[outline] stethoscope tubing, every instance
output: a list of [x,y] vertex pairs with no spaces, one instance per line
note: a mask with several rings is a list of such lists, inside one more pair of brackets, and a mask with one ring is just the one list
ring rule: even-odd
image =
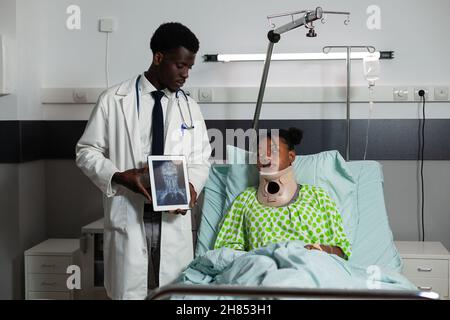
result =
[[[183,89],[177,89],[179,90],[175,93],[175,97],[177,101],[177,105],[182,119],[182,130],[186,129],[189,130],[194,128],[192,116],[189,102],[188,98],[186,94]],[[182,112],[180,103],[179,94],[181,92],[185,99],[189,114],[190,120],[190,126],[188,126],[185,120],[184,116]],[[140,106],[140,102],[139,87],[138,87],[141,76],[140,74],[137,79],[135,84],[136,96],[137,111],[139,116]]]

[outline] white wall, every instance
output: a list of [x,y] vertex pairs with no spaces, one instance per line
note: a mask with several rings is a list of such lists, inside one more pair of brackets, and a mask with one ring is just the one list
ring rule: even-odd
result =
[[[47,67],[42,83],[47,86],[96,86],[104,84],[103,65],[105,35],[97,31],[97,18],[111,16],[117,20],[118,29],[111,37],[111,81],[116,83],[128,78],[147,67],[151,57],[148,44],[152,33],[159,24],[172,20],[178,20],[189,26],[198,36],[201,46],[197,63],[192,72],[189,85],[196,86],[250,86],[259,84],[262,63],[230,64],[203,64],[199,56],[208,53],[264,53],[267,45],[266,34],[268,30],[267,15],[297,9],[314,8],[318,1],[301,1],[238,0],[220,1],[194,0],[188,1],[142,1],[135,0],[124,2],[119,0],[73,1],[48,0],[40,1],[47,18],[45,33],[48,37],[44,62]],[[450,3],[444,0],[418,1],[399,0],[395,1],[382,0],[375,2],[381,9],[382,26],[380,31],[369,31],[366,26],[366,8],[374,2],[363,0],[329,1],[320,1],[324,10],[350,10],[352,23],[346,28],[343,23],[343,17],[330,16],[326,24],[317,26],[318,38],[305,38],[306,29],[302,28],[285,34],[276,46],[276,52],[318,52],[326,45],[372,45],[381,50],[395,50],[397,59],[389,63],[389,67],[384,68],[380,84],[410,83],[448,83],[449,76],[440,71],[450,69],[450,62],[447,58],[447,53],[450,49],[450,43],[446,40],[450,24],[447,18]],[[280,62],[272,67],[270,81],[279,86],[343,84],[344,76],[339,63],[331,62],[284,63]],[[70,4],[79,4],[82,14],[81,31],[70,31],[65,28],[65,8]],[[355,84],[363,84],[362,73],[355,70]],[[424,12],[432,15],[432,19],[424,21]]]
[[[196,65],[192,71],[188,86],[259,86],[263,62],[245,63],[203,63],[201,56],[208,53],[265,53],[267,44],[266,34],[268,30],[267,15],[296,9],[313,8],[318,4],[314,1],[287,1],[251,0],[209,1],[203,0],[158,2],[154,1],[108,1],[104,0],[88,1],[40,1],[47,17],[45,31],[47,42],[44,58],[45,72],[42,85],[46,87],[100,87],[105,85],[104,63],[106,35],[97,31],[97,20],[102,17],[114,17],[118,25],[117,31],[111,35],[110,72],[110,82],[114,84],[129,78],[148,67],[151,56],[148,43],[155,28],[164,21],[178,20],[189,26],[199,37],[201,44]],[[305,38],[306,29],[302,27],[283,35],[280,43],[275,46],[275,52],[320,52],[325,45],[372,45],[381,50],[395,50],[395,60],[382,60],[382,75],[377,85],[406,85],[410,84],[435,85],[450,85],[450,74],[441,71],[450,69],[450,62],[446,55],[450,49],[450,43],[446,41],[450,23],[446,16],[450,6],[450,2],[444,0],[420,1],[397,0],[393,1],[382,0],[375,3],[381,8],[381,30],[368,30],[366,8],[374,2],[366,0],[349,0],[345,1],[323,1],[319,4],[326,10],[347,10],[351,12],[351,24],[346,27],[341,16],[330,16],[326,24],[317,23],[318,38]],[[345,85],[345,62],[328,61],[310,62],[273,62],[270,71],[268,86],[310,86]],[[63,105],[64,112],[52,105],[44,107],[46,119],[63,119],[65,115],[74,119],[87,118],[89,112],[84,105]],[[65,9],[70,4],[77,4],[81,7],[82,18],[81,31],[70,31],[65,28]],[[202,105],[206,118],[215,119],[234,106],[224,105]],[[355,61],[352,66],[352,85],[364,85],[361,62]],[[262,117],[280,116],[272,110],[263,108]],[[252,114],[253,104],[238,107],[246,114]],[[397,115],[411,116],[409,110],[402,105]],[[391,108],[387,107],[376,117],[390,117]],[[423,12],[429,12],[433,18],[423,23]],[[295,114],[293,110],[288,110],[282,115],[288,118]],[[326,109],[341,108],[343,106],[328,105]],[[306,112],[300,115],[307,118],[312,113]],[[413,109],[417,104],[409,104]]]
[[43,27],[42,22],[47,19],[40,5],[40,1],[18,0],[16,2],[17,9],[16,20],[17,35],[16,36],[17,49],[16,62],[16,75],[17,81],[15,85],[15,91],[17,95],[18,119],[23,120],[39,120],[43,119],[43,111],[40,104],[40,96],[41,78],[42,70],[47,67],[43,62],[42,51],[46,43],[45,42],[46,37],[41,30]]
[[[0,3],[0,33],[2,36],[5,43],[5,58],[7,62],[6,69],[5,71],[9,81],[16,82],[12,77],[16,72],[15,56],[16,52],[15,44],[16,34],[16,0],[2,0]],[[0,120],[13,120],[17,118],[17,100],[16,95],[8,95],[6,96],[0,97]]]
[[5,37],[6,59],[6,70],[8,85],[12,90],[11,94],[0,98],[0,120],[39,120],[43,119],[43,111],[40,103],[41,71],[43,67],[41,55],[45,37],[41,32],[42,22],[46,20],[41,16],[42,11],[39,1],[17,0],[2,0],[0,3],[0,33]]
[[[0,208],[1,217],[0,266],[0,299],[22,298],[24,290],[24,266],[23,251],[46,239],[47,235],[46,229],[47,225],[45,194],[45,180],[44,161],[35,161],[30,163],[12,164],[0,164],[0,187],[1,191]],[[11,94],[0,98],[0,120],[40,120],[44,117],[40,101],[40,69],[43,65],[41,53],[43,35],[40,32],[42,17],[38,1],[18,0],[1,0],[0,5],[0,33],[6,37],[6,56],[8,60],[7,69],[8,79],[13,90]]]
[[[57,120],[87,119],[93,105],[41,105],[39,88],[44,87],[101,87],[105,85],[104,61],[105,57],[106,34],[98,32],[98,18],[114,17],[118,26],[110,40],[110,83],[114,84],[129,78],[147,68],[151,59],[149,40],[156,27],[165,21],[182,21],[197,34],[201,44],[196,64],[191,73],[188,86],[259,86],[263,62],[245,63],[202,63],[202,55],[217,53],[264,53],[266,49],[268,24],[266,18],[268,14],[315,7],[318,2],[287,0],[283,1],[253,0],[208,1],[204,0],[179,1],[173,0],[163,1],[134,0],[126,2],[119,0],[36,0],[2,0],[1,8],[0,32],[9,39],[8,55],[15,94],[0,99],[0,119],[34,120],[39,119]],[[418,84],[429,86],[450,85],[450,68],[450,61],[447,56],[450,49],[450,42],[446,41],[450,23],[446,17],[450,4],[447,0],[415,1],[400,0],[394,1],[380,0],[375,3],[381,8],[381,30],[368,30],[366,8],[374,2],[366,0],[328,1],[319,3],[326,10],[348,10],[352,13],[350,26],[343,25],[344,16],[329,16],[326,24],[317,23],[318,38],[307,38],[303,27],[285,34],[275,48],[275,52],[320,52],[324,45],[372,45],[381,50],[395,50],[395,59],[382,61],[382,74],[377,86],[399,86]],[[345,86],[345,67],[342,61],[272,62],[267,86]],[[300,109],[281,105],[283,113],[276,112],[273,106],[264,106],[261,118],[286,117],[315,118],[313,109],[319,108],[325,118],[343,117],[345,108],[341,105],[311,105]],[[219,119],[223,116],[240,118],[252,115],[254,105],[202,104],[206,119]],[[416,103],[377,106],[374,118],[410,118],[419,116]],[[81,8],[81,30],[66,29],[67,7],[74,4]],[[352,65],[352,86],[364,85],[361,62],[355,60]],[[429,110],[429,117],[441,118],[443,113],[450,118],[449,106],[447,102]],[[367,105],[354,105],[352,116],[365,116]],[[423,12],[429,12],[432,18],[423,23]]]

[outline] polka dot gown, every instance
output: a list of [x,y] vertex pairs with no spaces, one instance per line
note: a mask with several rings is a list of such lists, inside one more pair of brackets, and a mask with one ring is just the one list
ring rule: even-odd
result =
[[343,228],[342,218],[337,209],[336,205],[325,190],[319,187],[308,185],[302,185],[296,200],[285,207],[270,207],[260,204],[257,199],[257,187],[249,187],[237,197],[223,220],[215,244],[215,248],[227,247],[232,249],[249,251],[273,243],[294,240],[301,240],[308,244],[318,244],[336,246],[340,247],[348,258],[351,254],[351,246]]

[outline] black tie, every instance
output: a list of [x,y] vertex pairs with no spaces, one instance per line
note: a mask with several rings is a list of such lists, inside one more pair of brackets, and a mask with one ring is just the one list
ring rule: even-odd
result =
[[151,155],[164,155],[164,127],[163,112],[161,102],[161,100],[164,95],[164,91],[153,91],[151,93],[155,101],[152,113],[152,144]]

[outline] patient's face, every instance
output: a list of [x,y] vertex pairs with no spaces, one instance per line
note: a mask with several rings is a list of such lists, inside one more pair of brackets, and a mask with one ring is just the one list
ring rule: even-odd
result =
[[[287,145],[282,138],[265,138],[260,140],[258,148],[258,152],[257,165],[259,171],[266,172],[274,172],[282,170],[287,168],[291,164],[292,160],[292,153],[289,149]],[[295,158],[295,152],[294,155]]]

